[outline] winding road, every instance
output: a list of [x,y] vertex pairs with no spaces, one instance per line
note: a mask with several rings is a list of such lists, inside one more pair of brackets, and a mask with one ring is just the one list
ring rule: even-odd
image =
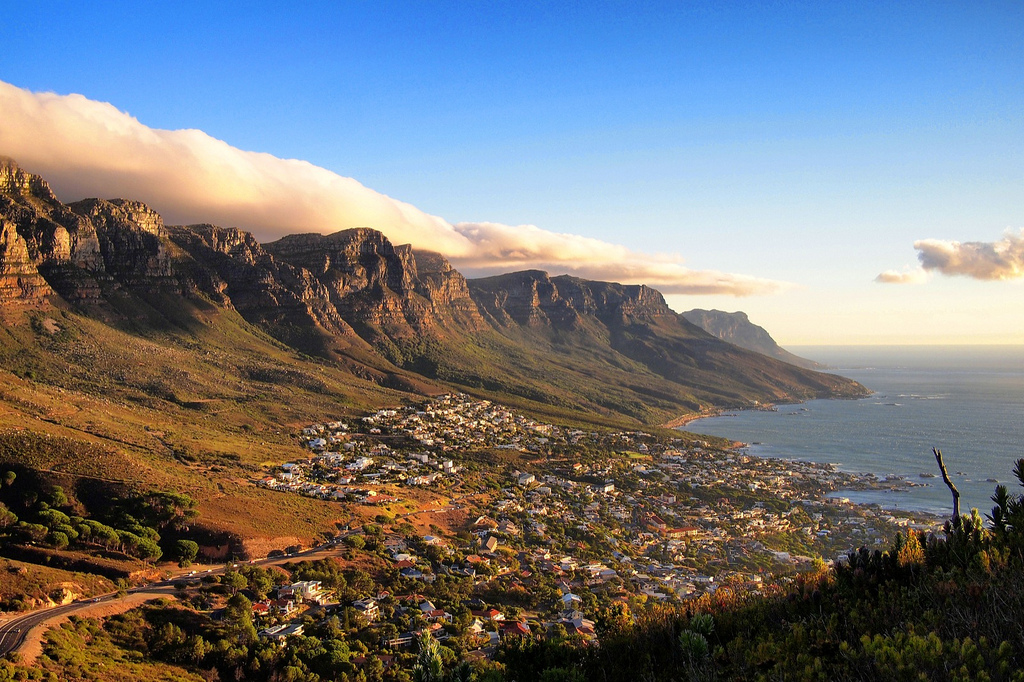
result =
[[[173,575],[164,580],[128,589],[124,594],[110,593],[93,598],[79,600],[69,604],[33,611],[0,623],[0,657],[19,650],[25,642],[30,630],[45,623],[104,602],[118,602],[138,593],[168,596],[174,593],[174,583],[183,580],[199,578],[206,575],[216,575],[243,564],[237,563],[230,566],[222,565],[214,568],[194,570]],[[330,543],[289,555],[271,557],[245,563],[255,565],[278,565],[317,555],[328,555],[343,551],[335,545]]]

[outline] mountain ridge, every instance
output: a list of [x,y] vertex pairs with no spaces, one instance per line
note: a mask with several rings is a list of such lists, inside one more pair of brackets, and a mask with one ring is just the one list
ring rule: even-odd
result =
[[774,401],[863,394],[863,388],[848,379],[803,370],[728,344],[700,329],[670,309],[659,292],[643,285],[623,285],[528,270],[469,281],[440,254],[391,243],[382,232],[368,228],[294,235],[263,245],[246,231],[209,225],[165,226],[158,213],[135,201],[88,199],[63,205],[43,181],[6,160],[0,167],[0,303],[44,305],[48,299],[94,317],[139,325],[147,298],[159,297],[158,310],[172,317],[189,316],[182,303],[191,300],[234,309],[255,329],[296,350],[341,365],[355,374],[386,386],[443,385],[501,399],[521,400],[535,408],[589,412],[649,424],[662,423],[682,414],[717,407],[740,407]]

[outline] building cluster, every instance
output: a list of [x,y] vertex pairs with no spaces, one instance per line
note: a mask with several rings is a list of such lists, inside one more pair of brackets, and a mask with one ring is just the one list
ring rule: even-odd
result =
[[[819,557],[835,557],[851,549],[886,542],[902,527],[926,521],[851,503],[835,495],[844,489],[884,489],[900,482],[841,472],[833,465],[756,458],[736,449],[721,449],[699,441],[658,437],[643,432],[591,433],[539,423],[493,403],[449,394],[418,408],[383,409],[358,421],[313,425],[301,433],[309,457],[285,464],[258,482],[270,488],[359,503],[410,501],[409,487],[460,481],[473,490],[482,488],[465,477],[498,475],[500,481],[475,497],[465,527],[438,529],[433,535],[411,536],[386,528],[373,544],[399,584],[385,586],[346,605],[381,633],[382,646],[394,650],[410,644],[426,628],[439,639],[460,635],[484,651],[502,637],[562,629],[592,639],[597,605],[688,599],[723,588],[759,591],[769,575],[793,571]],[[514,448],[524,455],[478,473],[460,466],[463,453]],[[423,597],[441,576],[466,582],[475,597],[462,603],[442,603]],[[335,539],[339,543],[367,531],[358,527]],[[253,607],[287,613],[278,602]]]

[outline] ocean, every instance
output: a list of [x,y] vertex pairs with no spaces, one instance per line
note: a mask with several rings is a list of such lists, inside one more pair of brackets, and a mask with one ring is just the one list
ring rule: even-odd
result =
[[858,503],[877,503],[885,507],[949,515],[953,498],[939,476],[932,448],[941,449],[948,473],[961,494],[961,511],[967,513],[975,506],[984,514],[992,509],[991,496],[998,481],[1007,485],[1011,493],[1024,491],[1011,472],[1016,460],[1024,457],[1024,346],[844,346],[788,347],[794,353],[830,366],[827,371],[855,379],[874,392],[869,398],[857,400],[815,400],[800,404],[777,405],[777,411],[737,411],[688,423],[684,430],[747,442],[749,453],[755,456],[835,463],[843,471],[902,476],[919,486],[899,491],[848,491],[840,494]]

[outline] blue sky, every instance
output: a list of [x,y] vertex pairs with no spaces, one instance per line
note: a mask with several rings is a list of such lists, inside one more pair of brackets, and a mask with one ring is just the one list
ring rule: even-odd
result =
[[936,271],[922,284],[876,284],[879,272],[918,268],[914,243],[924,239],[993,243],[1024,227],[1024,9],[1020,2],[748,3],[352,3],[203,3],[153,7],[148,3],[17,3],[0,15],[0,80],[31,92],[77,93],[115,107],[155,130],[197,129],[236,148],[308,161],[451,222],[489,221],[590,237],[644,253],[678,255],[687,267],[787,282],[785,291],[745,297],[669,294],[673,308],[741,309],[786,343],[1024,342],[1024,292],[1017,277],[994,281]]

